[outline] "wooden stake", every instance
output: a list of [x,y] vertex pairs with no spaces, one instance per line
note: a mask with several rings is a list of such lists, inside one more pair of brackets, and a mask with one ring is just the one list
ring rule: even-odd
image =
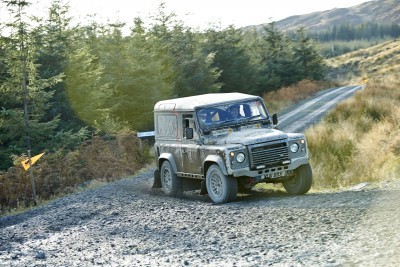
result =
[[31,150],[27,150],[28,152],[29,168],[29,172],[32,188],[33,198],[35,207],[38,203],[37,202],[37,197],[35,188],[35,184],[34,180],[32,164],[31,155]]

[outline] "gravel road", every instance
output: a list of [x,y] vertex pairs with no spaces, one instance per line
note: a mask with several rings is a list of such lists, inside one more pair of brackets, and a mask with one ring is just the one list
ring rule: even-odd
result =
[[353,85],[343,87],[326,89],[317,93],[313,96],[293,105],[279,114],[279,123],[278,128],[286,132],[301,132],[320,121],[322,117],[335,107],[340,102],[350,97],[356,92],[364,88],[362,85]]
[[152,174],[150,170],[137,175],[94,189],[71,195],[18,215],[0,218],[0,266],[217,266],[398,266],[400,262],[400,215],[398,211],[400,204],[400,181],[395,181],[334,192],[309,193],[302,196],[291,196],[277,190],[260,192],[239,196],[236,202],[220,205],[214,205],[207,196],[201,196],[198,191],[189,191],[180,199],[165,196],[159,189],[151,189]]

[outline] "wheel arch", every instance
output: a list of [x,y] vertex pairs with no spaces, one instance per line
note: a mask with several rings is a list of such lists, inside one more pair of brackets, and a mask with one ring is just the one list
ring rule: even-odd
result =
[[161,167],[164,161],[169,161],[171,165],[174,172],[177,173],[178,171],[176,163],[174,158],[172,154],[170,153],[163,153],[159,156],[158,161],[158,170],[161,170]]
[[204,176],[206,175],[208,170],[211,165],[216,164],[219,166],[224,175],[229,175],[227,171],[226,167],[223,160],[220,156],[214,155],[208,155],[204,162]]

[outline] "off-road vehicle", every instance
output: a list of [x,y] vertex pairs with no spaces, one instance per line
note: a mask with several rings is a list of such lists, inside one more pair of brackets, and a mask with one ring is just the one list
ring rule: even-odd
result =
[[276,114],[269,115],[263,101],[260,97],[241,93],[221,93],[194,96],[161,101],[157,103],[154,108],[156,169],[154,173],[154,183],[153,187],[160,188],[168,195],[177,196],[183,193],[183,179],[197,179],[201,188],[201,193],[208,193],[212,201],[216,203],[223,203],[235,200],[238,191],[251,189],[256,183],[282,183],[286,191],[290,194],[303,194],[309,191],[312,183],[312,172],[309,161],[306,137],[300,133],[287,133],[277,130],[278,119]]

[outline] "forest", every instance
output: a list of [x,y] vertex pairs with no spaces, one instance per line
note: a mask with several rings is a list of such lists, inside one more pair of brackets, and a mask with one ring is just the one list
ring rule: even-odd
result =
[[24,155],[32,149],[32,156],[43,151],[64,155],[95,135],[108,135],[120,132],[153,130],[153,107],[158,100],[204,93],[225,92],[241,92],[260,95],[303,80],[320,80],[324,78],[325,62],[316,49],[316,43],[304,29],[299,29],[295,35],[288,36],[278,30],[272,22],[260,33],[244,33],[232,26],[223,29],[214,27],[201,31],[185,26],[174,14],[165,12],[165,4],[161,3],[149,22],[138,17],[132,19],[132,25],[118,22],[103,24],[93,21],[77,25],[67,3],[62,0],[54,0],[45,19],[27,14],[26,9],[31,3],[25,0],[1,0],[2,5],[6,7],[13,20],[1,23],[0,32],[0,170],[6,170],[15,164],[15,159]]
[[346,23],[339,25],[334,25],[327,29],[315,32],[314,36],[318,41],[322,42],[343,41],[366,40],[374,40],[388,38],[396,38],[400,37],[400,24],[393,22],[390,24],[384,24],[371,21],[357,25]]
[[340,25],[334,25],[323,30],[309,32],[309,35],[317,41],[320,54],[325,58],[330,58],[338,56],[357,50],[366,48],[388,41],[399,38],[400,36],[400,24],[393,22],[389,24],[379,23],[373,21],[369,21],[358,25],[353,25],[349,23],[344,23]]

